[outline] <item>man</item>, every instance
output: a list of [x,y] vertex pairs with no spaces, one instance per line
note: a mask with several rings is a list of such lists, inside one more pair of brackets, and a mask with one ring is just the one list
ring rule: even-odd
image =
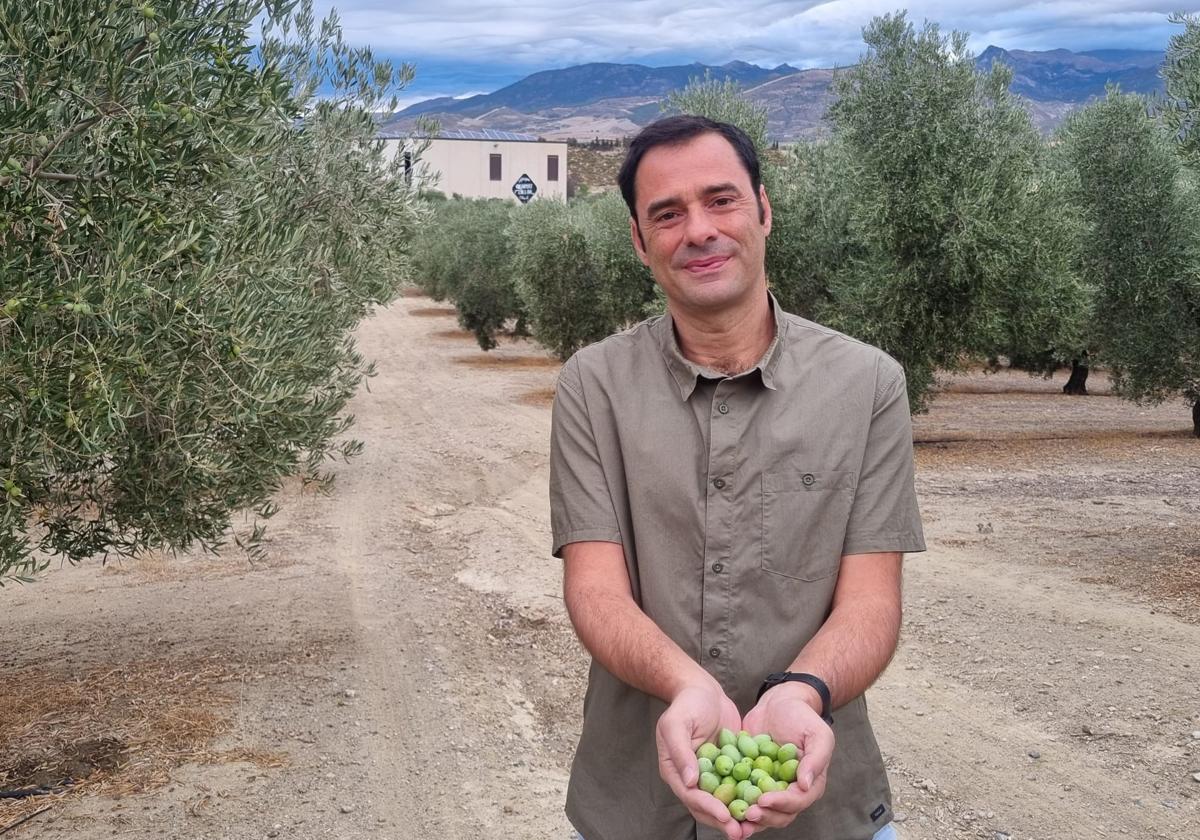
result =
[[[567,795],[567,815],[585,840],[685,840],[721,837],[739,840],[771,827],[779,840],[863,840],[892,836],[890,791],[861,695],[885,667],[899,638],[901,552],[924,550],[913,484],[911,427],[902,368],[879,350],[780,310],[768,288],[763,257],[772,219],[753,144],[739,128],[683,115],[657,121],[634,138],[618,180],[631,213],[632,245],[666,295],[668,312],[580,351],[563,366],[554,402],[550,485],[554,555],[564,559],[564,597],[574,628],[593,657],[581,735]],[[724,727],[796,743],[804,753],[796,782],[788,790],[764,794],[739,825],[715,798],[699,789],[695,748]]]

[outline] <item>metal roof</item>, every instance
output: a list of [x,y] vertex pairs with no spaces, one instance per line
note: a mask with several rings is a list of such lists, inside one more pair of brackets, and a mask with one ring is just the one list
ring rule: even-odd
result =
[[458,129],[452,129],[439,132],[431,135],[421,134],[414,134],[410,135],[402,132],[390,131],[381,132],[381,136],[387,138],[405,138],[410,136],[425,139],[449,139],[521,142],[536,142],[540,139],[536,135],[491,129],[472,130]]

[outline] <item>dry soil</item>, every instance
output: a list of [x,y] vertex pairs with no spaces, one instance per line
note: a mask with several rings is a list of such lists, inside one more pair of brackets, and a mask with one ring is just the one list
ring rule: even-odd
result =
[[[549,557],[547,466],[550,397],[558,365],[533,343],[508,341],[486,355],[456,326],[452,309],[410,296],[363,322],[358,341],[380,371],[350,406],[365,450],[357,460],[336,466],[337,484],[328,495],[290,484],[281,491],[267,558],[253,565],[235,551],[50,569],[36,584],[0,589],[0,630],[8,641],[0,663],[0,786],[88,779],[67,793],[0,803],[0,828],[49,804],[5,838],[336,838],[565,840],[570,833],[561,808],[579,717],[587,663],[562,610],[559,562]],[[1200,441],[1191,438],[1185,405],[1140,408],[1106,395],[1099,380],[1088,398],[1064,397],[1056,380],[976,372],[947,379],[928,413],[916,418],[918,485],[930,551],[906,560],[904,631],[898,655],[869,696],[905,840],[1072,840],[1095,837],[1192,838],[1200,831]]]

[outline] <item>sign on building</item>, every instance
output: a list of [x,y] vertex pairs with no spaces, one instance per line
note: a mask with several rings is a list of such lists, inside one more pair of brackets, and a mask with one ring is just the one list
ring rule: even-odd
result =
[[512,191],[522,203],[527,203],[533,198],[537,191],[537,186],[527,174],[522,174],[513,185]]

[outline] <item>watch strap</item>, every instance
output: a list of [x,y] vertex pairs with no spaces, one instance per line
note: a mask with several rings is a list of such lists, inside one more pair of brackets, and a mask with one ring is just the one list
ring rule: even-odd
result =
[[800,682],[810,686],[816,691],[821,701],[820,718],[831,726],[833,722],[830,712],[831,702],[831,694],[827,685],[821,678],[809,673],[799,672],[779,672],[768,675],[760,687],[756,701],[761,699],[764,693],[769,689],[777,685],[787,682]]

